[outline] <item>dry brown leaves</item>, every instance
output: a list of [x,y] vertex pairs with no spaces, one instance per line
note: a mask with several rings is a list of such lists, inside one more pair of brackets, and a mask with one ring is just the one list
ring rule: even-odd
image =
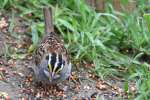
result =
[[1,92],[0,90],[0,100],[10,100],[10,99],[9,95],[5,92]]
[[0,29],[6,28],[8,25],[8,24],[5,18],[3,16],[0,20]]
[[41,98],[48,97],[52,95],[58,97],[65,97],[64,91],[60,89],[59,88],[58,86],[54,85],[48,85],[38,84],[38,85],[33,87],[32,84],[33,78],[32,80],[32,75],[28,75],[28,76],[25,81],[26,86],[28,86],[28,88],[25,88],[21,91],[24,93],[32,95],[36,97],[37,98]]
[[107,85],[102,81],[98,80],[96,83],[96,88],[102,90],[106,90],[107,89]]
[[7,78],[5,77],[8,73],[7,69],[3,67],[1,67],[0,70],[0,80],[5,80]]

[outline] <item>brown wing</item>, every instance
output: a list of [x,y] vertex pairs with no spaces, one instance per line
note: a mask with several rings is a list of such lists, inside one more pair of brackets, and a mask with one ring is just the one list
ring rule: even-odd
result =
[[59,37],[53,32],[50,33],[46,35],[45,36],[42,40],[35,53],[35,61],[36,65],[40,64],[40,62],[43,58],[44,57],[50,53],[53,53],[54,52],[62,55],[64,60],[68,62],[68,56],[66,48],[65,48],[63,43]]

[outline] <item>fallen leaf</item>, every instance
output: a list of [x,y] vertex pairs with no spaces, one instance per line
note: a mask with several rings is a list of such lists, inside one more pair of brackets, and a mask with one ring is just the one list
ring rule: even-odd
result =
[[75,91],[78,92],[79,92],[81,88],[80,85],[76,85],[75,87]]
[[96,83],[96,88],[102,90],[106,90],[107,86],[104,84],[102,83],[104,82],[98,81]]
[[4,100],[2,99],[6,100],[10,100],[10,98],[8,94],[9,93],[3,92],[0,91],[0,96],[1,100]]
[[0,23],[0,29],[2,29],[8,26],[8,23],[7,23],[5,18],[3,18],[5,17],[1,18]]

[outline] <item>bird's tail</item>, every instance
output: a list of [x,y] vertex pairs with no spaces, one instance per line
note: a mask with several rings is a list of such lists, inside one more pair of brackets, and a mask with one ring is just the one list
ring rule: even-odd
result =
[[45,32],[48,33],[54,32],[54,29],[52,15],[52,9],[48,7],[44,7],[43,10],[44,17],[45,25]]

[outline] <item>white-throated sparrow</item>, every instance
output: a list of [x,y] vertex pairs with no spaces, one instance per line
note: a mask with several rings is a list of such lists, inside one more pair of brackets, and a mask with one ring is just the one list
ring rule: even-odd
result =
[[52,10],[47,7],[46,6],[43,10],[44,14],[45,26],[45,35],[38,46],[33,57],[35,65],[35,66],[32,67],[34,71],[35,75],[35,77],[37,80],[45,83],[56,84],[61,81],[64,80],[70,76],[71,72],[71,62],[69,61],[69,57],[66,48],[64,46],[63,42],[61,40],[54,31],[52,20]]

